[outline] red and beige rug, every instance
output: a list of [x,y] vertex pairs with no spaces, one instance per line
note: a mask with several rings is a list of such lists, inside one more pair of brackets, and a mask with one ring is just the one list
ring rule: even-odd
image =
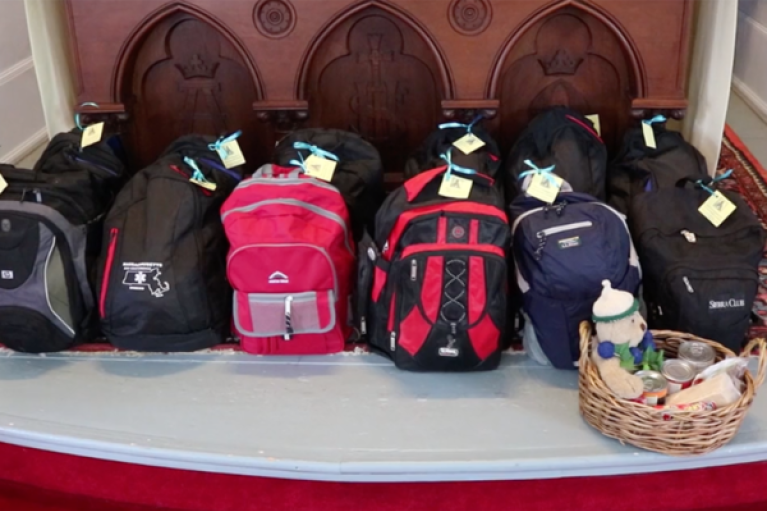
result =
[[[723,183],[726,188],[739,192],[745,199],[767,229],[767,171],[753,155],[731,128],[727,125],[718,167],[721,173],[727,169],[733,169],[733,176]],[[760,266],[760,289],[755,302],[753,311],[754,323],[749,334],[749,338],[763,337],[767,336],[767,247],[765,247],[765,257]]]

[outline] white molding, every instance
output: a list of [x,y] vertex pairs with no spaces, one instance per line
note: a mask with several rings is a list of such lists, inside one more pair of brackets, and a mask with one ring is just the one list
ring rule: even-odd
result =
[[17,78],[27,71],[34,69],[34,61],[32,55],[18,62],[12,66],[0,72],[0,86],[1,86]]
[[40,146],[49,140],[47,128],[43,127],[9,152],[4,154],[0,155],[0,161],[12,164],[16,164],[22,160]]
[[734,90],[738,95],[766,124],[767,122],[767,101],[761,97],[743,81],[734,75],[732,81]]

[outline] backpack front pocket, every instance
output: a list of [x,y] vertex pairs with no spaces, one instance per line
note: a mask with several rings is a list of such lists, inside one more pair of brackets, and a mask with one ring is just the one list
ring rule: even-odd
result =
[[294,336],[304,334],[323,334],[329,332],[336,326],[335,305],[335,296],[332,290],[319,292],[312,291],[300,293],[271,294],[234,292],[234,320],[237,330],[245,336],[262,338],[271,337],[281,337],[285,341],[291,341]]
[[668,270],[663,281],[664,285],[658,300],[660,322],[663,327],[687,332],[719,342],[736,352],[739,351],[749,325],[752,306],[757,292],[758,281],[756,270],[745,265],[730,267],[721,267],[714,269],[700,269],[692,267],[678,266]]
[[417,370],[436,370],[455,371],[476,369],[486,365],[489,370],[497,364],[501,335],[504,329],[506,306],[506,285],[505,264],[502,249],[492,245],[462,245],[426,244],[412,246],[405,249],[401,260],[395,265],[396,299],[396,317],[391,335],[396,342],[394,359],[400,367]]

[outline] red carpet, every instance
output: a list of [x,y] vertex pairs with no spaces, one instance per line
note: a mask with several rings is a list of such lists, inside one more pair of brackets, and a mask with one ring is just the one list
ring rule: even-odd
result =
[[[548,480],[458,483],[328,483],[202,473],[133,465],[71,456],[0,444],[0,511],[422,511],[767,511],[767,462],[680,472],[641,475]],[[729,185],[738,189],[764,221],[767,217],[767,173],[750,154],[740,140],[727,128],[720,167],[736,169]],[[765,262],[765,284],[761,298],[765,314],[752,333],[764,335],[767,331],[767,266]],[[89,350],[104,350],[105,346],[90,346]]]

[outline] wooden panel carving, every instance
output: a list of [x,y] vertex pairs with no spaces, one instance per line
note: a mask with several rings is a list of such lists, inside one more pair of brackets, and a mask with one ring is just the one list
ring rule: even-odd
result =
[[307,83],[307,97],[310,103],[310,125],[344,129],[358,133],[376,145],[381,153],[387,171],[401,172],[408,153],[418,145],[438,123],[443,92],[438,82],[439,68],[431,49],[412,28],[392,14],[374,7],[355,14],[335,28],[321,43],[310,65]]
[[132,119],[128,136],[139,165],[149,164],[177,137],[191,133],[207,134],[217,136],[241,129],[245,132],[241,144],[251,162],[263,150],[260,132],[264,129],[255,120],[251,105],[257,98],[257,91],[241,55],[235,49],[217,30],[207,23],[187,13],[178,12],[160,20],[137,47],[127,69],[123,101],[128,107]]
[[448,9],[448,19],[455,30],[465,35],[477,35],[483,32],[490,24],[492,17],[492,10],[490,0],[453,0]]
[[588,115],[599,113],[605,142],[613,149],[620,141],[619,136],[629,121],[631,101],[635,93],[635,80],[628,64],[627,50],[610,27],[591,15],[579,9],[568,7],[557,11],[534,24],[519,40],[508,55],[500,89],[502,142],[507,148],[532,117],[552,105],[567,105]]

